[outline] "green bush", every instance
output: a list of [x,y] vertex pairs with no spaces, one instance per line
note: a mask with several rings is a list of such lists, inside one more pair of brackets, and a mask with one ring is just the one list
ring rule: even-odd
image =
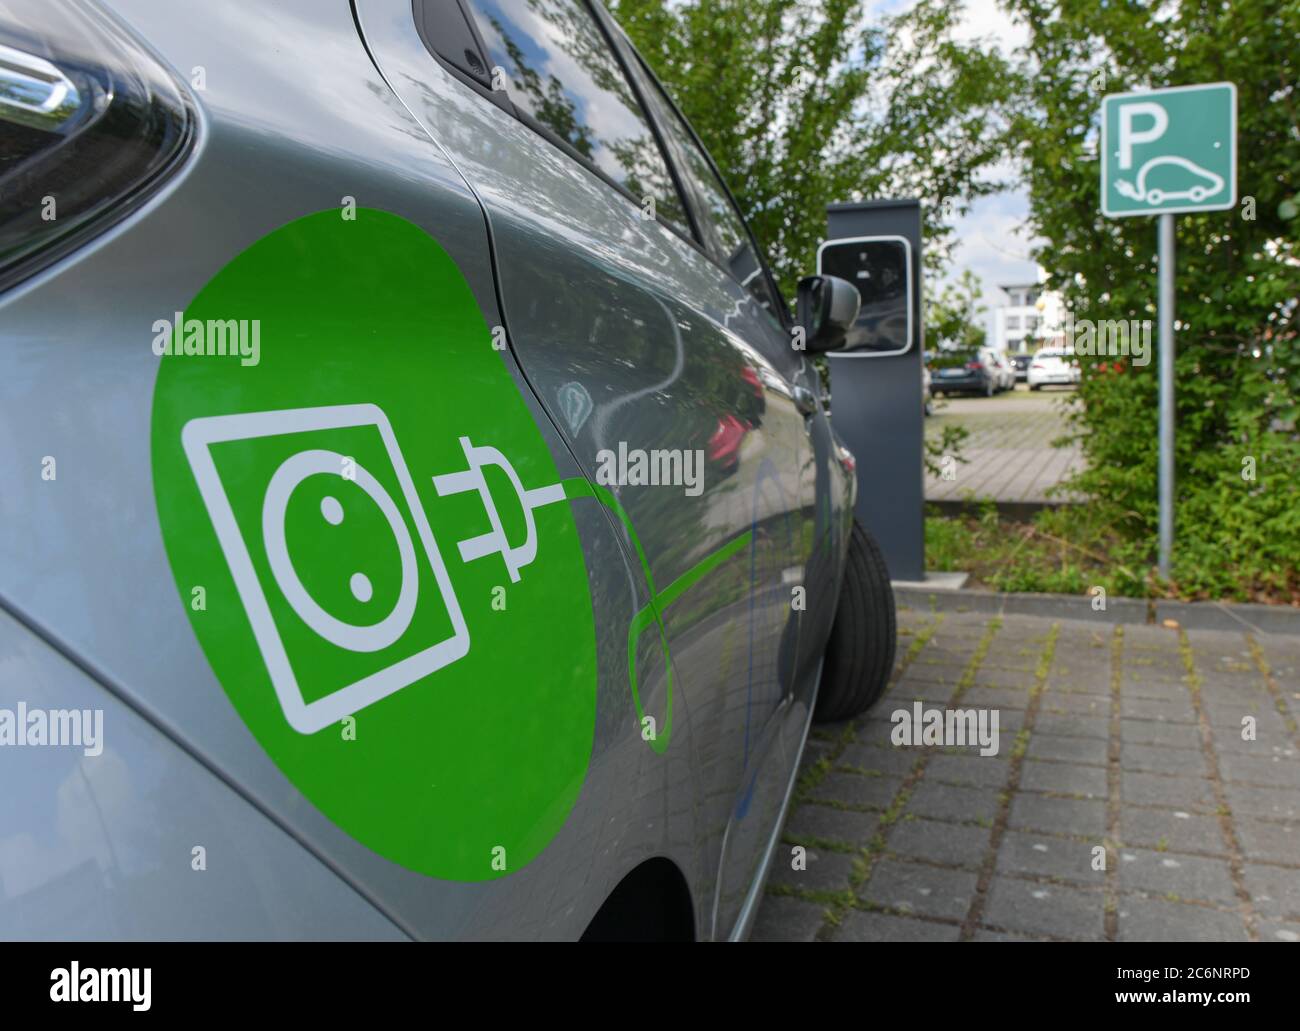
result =
[[[1300,74],[1295,43],[1300,36],[1300,5],[1272,0],[1234,0],[1233,4],[1079,2],[1061,6],[1047,19],[1038,0],[1006,0],[1031,30],[1016,86],[1025,100],[1010,135],[1018,141],[1031,192],[1031,226],[1045,242],[1038,257],[1078,318],[1156,320],[1156,225],[1151,218],[1100,218],[1097,126],[1102,94],[1136,88],[1228,80],[1238,85],[1239,208],[1177,219],[1176,530],[1172,583],[1158,589],[1185,596],[1300,600],[1300,434],[1300,357],[1296,349],[1300,264],[1296,191],[1300,183]],[[1111,560],[1145,570],[1154,560],[1157,525],[1157,360],[1142,369],[1106,358],[1083,358],[1082,407],[1071,427],[1089,467],[1068,485],[1093,497],[1088,520],[1115,532]]]
[[1115,548],[1120,542],[1113,528],[1097,521],[1094,508],[1073,505],[1044,509],[1028,522],[1000,517],[992,502],[981,505],[977,514],[943,517],[933,505],[926,514],[925,535],[927,567],[941,571],[961,570],[971,574],[971,586],[1007,591],[1083,594],[1100,586],[1111,596],[1142,596],[1147,590],[1142,568],[1131,568],[1115,558]]

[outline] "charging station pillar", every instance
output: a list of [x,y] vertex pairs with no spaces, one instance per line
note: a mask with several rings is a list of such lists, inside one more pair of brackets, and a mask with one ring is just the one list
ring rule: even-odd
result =
[[856,459],[857,487],[856,515],[880,543],[892,580],[919,581],[925,578],[922,365],[923,360],[922,249],[920,201],[904,199],[828,205],[828,234],[818,253],[818,271],[844,278],[858,286],[863,305],[845,351],[829,354],[832,425]]

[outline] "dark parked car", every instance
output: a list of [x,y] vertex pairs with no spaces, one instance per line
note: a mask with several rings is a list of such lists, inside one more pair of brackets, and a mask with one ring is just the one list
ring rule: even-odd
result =
[[1016,382],[1022,382],[1027,381],[1029,367],[1033,357],[1032,353],[1024,352],[1014,352],[1008,354],[1008,361],[1014,366]]
[[977,350],[953,352],[936,356],[931,383],[931,391],[935,396],[953,393],[978,393],[990,397],[999,391],[995,372]]

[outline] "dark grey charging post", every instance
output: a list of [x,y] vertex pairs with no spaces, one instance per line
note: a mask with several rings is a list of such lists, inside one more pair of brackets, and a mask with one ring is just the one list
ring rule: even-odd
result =
[[924,538],[922,362],[923,358],[921,213],[919,200],[903,199],[829,205],[827,238],[818,251],[818,272],[837,276],[857,285],[863,302],[847,345],[855,350],[829,354],[832,425],[855,456],[858,485],[856,515],[881,544],[892,580],[919,581],[925,579]]

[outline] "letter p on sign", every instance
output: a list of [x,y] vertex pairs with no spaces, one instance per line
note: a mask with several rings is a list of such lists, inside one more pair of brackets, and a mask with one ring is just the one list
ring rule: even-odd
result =
[[[1168,126],[1168,116],[1162,106],[1149,102],[1127,102],[1120,105],[1119,111],[1120,127],[1119,125],[1118,155],[1119,167],[1126,170],[1132,167],[1133,145],[1151,143],[1163,136]],[[1139,130],[1133,126],[1140,117],[1151,118],[1151,123],[1149,127]]]

